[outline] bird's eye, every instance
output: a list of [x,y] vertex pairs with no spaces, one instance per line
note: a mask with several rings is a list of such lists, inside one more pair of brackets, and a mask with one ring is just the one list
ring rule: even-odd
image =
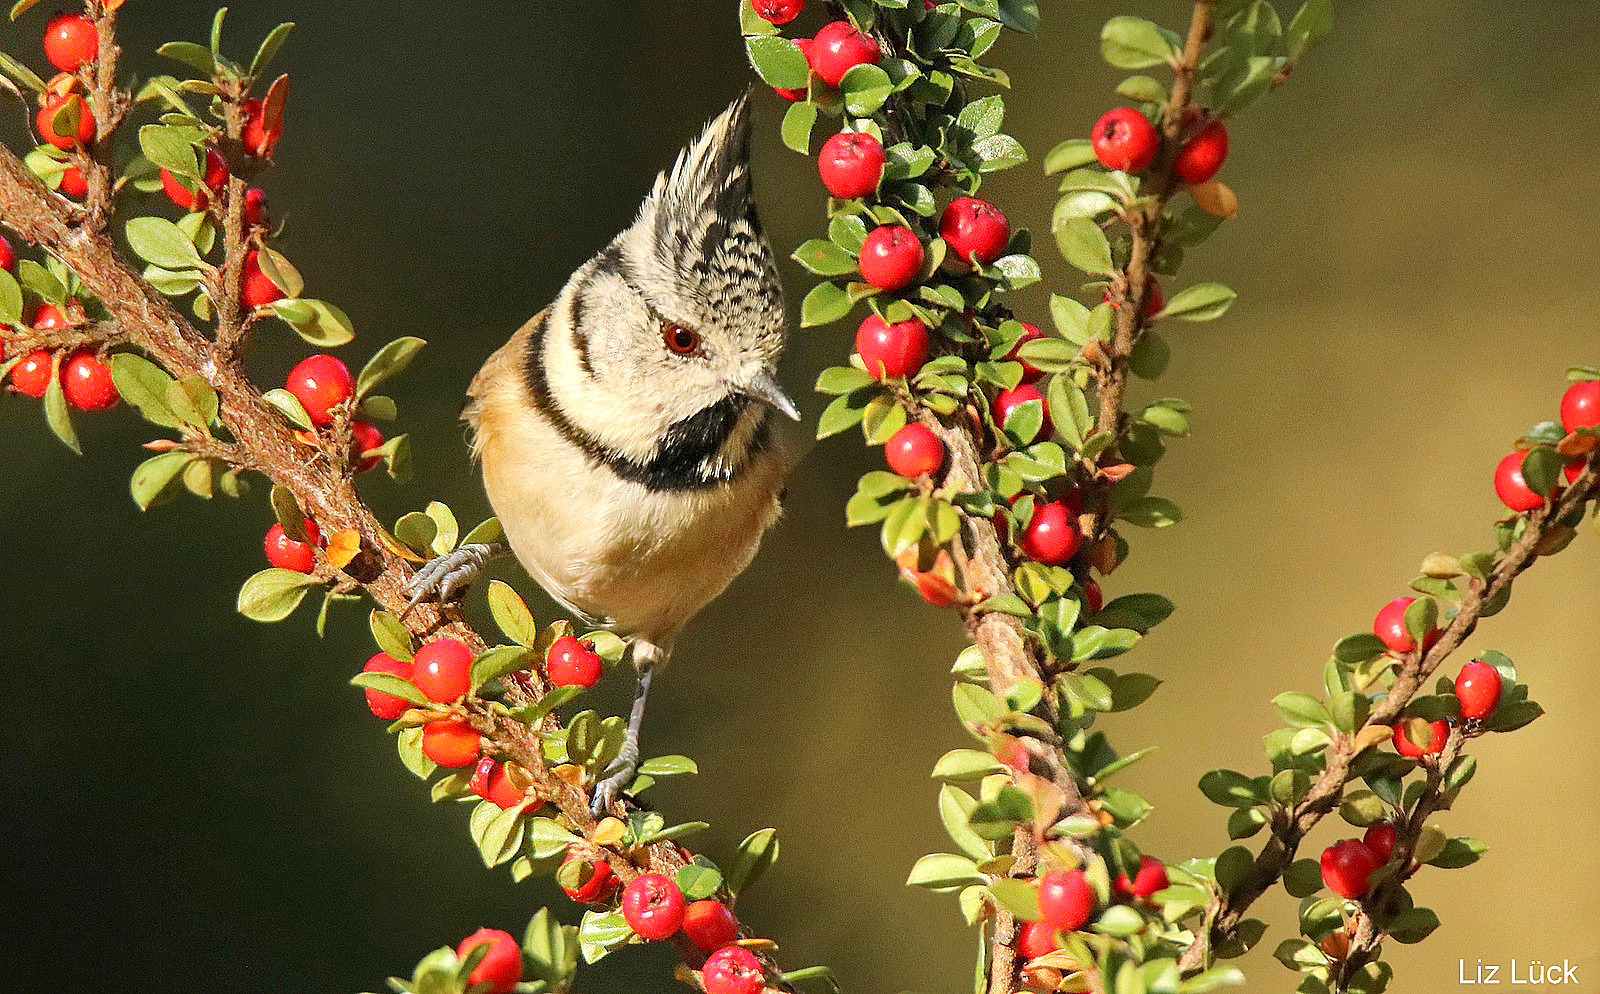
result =
[[672,323],[663,323],[662,328],[663,341],[668,350],[679,356],[690,356],[699,351],[701,342],[699,334],[694,331]]

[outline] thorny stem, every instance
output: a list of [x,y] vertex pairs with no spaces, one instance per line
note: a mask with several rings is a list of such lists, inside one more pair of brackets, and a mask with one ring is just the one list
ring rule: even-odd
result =
[[1352,777],[1351,766],[1365,731],[1371,742],[1378,726],[1392,726],[1436,669],[1473,633],[1485,610],[1538,557],[1540,544],[1595,495],[1597,457],[1593,454],[1583,474],[1566,488],[1561,497],[1530,513],[1523,534],[1514,541],[1483,581],[1472,580],[1454,617],[1427,651],[1408,653],[1401,661],[1398,676],[1383,700],[1373,705],[1367,723],[1353,735],[1338,735],[1325,751],[1325,768],[1306,795],[1271,824],[1271,834],[1243,881],[1231,892],[1214,896],[1205,915],[1214,924],[1209,934],[1198,934],[1179,962],[1185,972],[1204,968],[1213,944],[1230,936],[1251,904],[1271,887],[1294,860],[1299,843],[1317,822],[1336,807]]
[[[50,192],[11,150],[0,145],[0,217],[25,240],[60,259],[111,312],[113,322],[74,330],[73,343],[132,344],[152,356],[174,377],[199,376],[218,392],[221,421],[234,440],[240,462],[289,490],[302,511],[330,535],[351,529],[359,536],[361,553],[341,572],[319,561],[319,575],[339,576],[339,584],[362,588],[381,608],[396,615],[408,601],[401,588],[414,573],[413,565],[392,548],[382,524],[358,495],[344,459],[324,446],[310,451],[247,377],[232,341],[213,342],[192,325],[121,257],[103,221]],[[484,735],[485,752],[511,760],[529,772],[537,800],[552,806],[585,838],[597,829],[587,794],[558,778],[544,761],[537,732],[560,728],[554,715],[535,728],[496,712],[483,701],[469,700],[450,709]],[[664,840],[626,852],[595,846],[624,883],[645,872],[672,874],[689,863],[692,854],[675,842]],[[412,634],[424,640],[449,635],[481,654],[487,644],[464,620],[457,605],[421,604],[405,622]],[[551,689],[540,671],[529,669],[503,679],[511,706],[534,704]],[[671,943],[684,963],[696,970],[706,957],[681,933]],[[110,127],[121,118],[121,110],[101,118],[96,143],[97,155],[110,149]],[[126,109],[126,93],[101,91],[95,95],[97,118],[102,105]],[[115,53],[108,11],[99,20],[102,57]],[[50,343],[45,332],[24,331],[18,342]],[[242,180],[234,179],[229,193],[240,193],[230,215],[242,208]],[[773,978],[764,989],[792,994],[793,987]],[[226,296],[237,307],[238,280],[230,279]],[[229,135],[239,133],[230,107]],[[230,256],[240,248],[230,243]]]

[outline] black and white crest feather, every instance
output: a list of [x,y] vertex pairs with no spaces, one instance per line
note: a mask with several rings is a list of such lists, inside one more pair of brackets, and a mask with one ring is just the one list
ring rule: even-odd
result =
[[748,95],[743,95],[709,123],[699,137],[682,151],[671,169],[659,175],[634,224],[617,239],[629,273],[650,302],[664,305],[688,297],[703,310],[718,314],[732,326],[782,336],[782,294],[773,254],[762,230],[752,192],[749,161],[751,126]]

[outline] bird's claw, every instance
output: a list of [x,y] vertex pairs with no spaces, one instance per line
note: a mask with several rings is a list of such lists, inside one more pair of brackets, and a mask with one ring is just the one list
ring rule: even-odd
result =
[[623,793],[625,787],[631,784],[637,773],[639,754],[636,746],[629,748],[625,746],[623,751],[604,769],[600,782],[594,788],[591,812],[596,819],[603,818],[615,802]]
[[487,544],[468,544],[435,558],[424,565],[403,588],[402,592],[410,595],[410,600],[400,614],[402,620],[419,604],[426,600],[444,602],[464,594],[480,577],[487,563],[503,553],[496,546]]

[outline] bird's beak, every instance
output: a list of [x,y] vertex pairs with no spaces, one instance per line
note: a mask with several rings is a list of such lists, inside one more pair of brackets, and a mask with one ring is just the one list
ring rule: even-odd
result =
[[763,370],[756,378],[739,389],[741,394],[766,404],[795,421],[801,420],[801,415],[793,401],[788,397],[770,371]]

